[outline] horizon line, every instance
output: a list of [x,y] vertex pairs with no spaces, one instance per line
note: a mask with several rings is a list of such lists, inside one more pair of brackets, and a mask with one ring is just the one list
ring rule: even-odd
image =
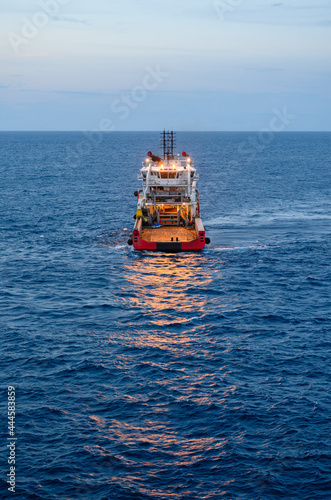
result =
[[[57,130],[0,130],[0,133],[84,133],[101,133],[105,134],[128,133],[159,133],[161,129],[149,130],[127,130],[103,131],[99,129],[77,130]],[[178,133],[260,133],[260,130],[179,130],[179,131],[172,128],[167,128],[164,130],[172,130]],[[331,133],[331,130],[293,130],[289,131],[269,131],[276,134],[297,133]]]

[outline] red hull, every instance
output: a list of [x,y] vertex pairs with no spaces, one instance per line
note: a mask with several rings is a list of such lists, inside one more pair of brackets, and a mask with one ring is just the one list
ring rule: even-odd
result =
[[205,232],[204,228],[202,224],[196,224],[198,237],[194,240],[182,242],[178,241],[170,242],[151,242],[144,239],[140,237],[141,229],[141,221],[137,220],[133,232],[133,239],[132,237],[133,246],[136,250],[143,251],[156,251],[169,253],[186,252],[197,252],[202,250],[205,246]]

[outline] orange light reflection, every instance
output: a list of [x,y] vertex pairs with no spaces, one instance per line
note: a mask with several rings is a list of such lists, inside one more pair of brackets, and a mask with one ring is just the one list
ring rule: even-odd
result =
[[[130,287],[134,292],[129,299],[131,307],[141,307],[151,312],[151,322],[157,325],[171,324],[175,322],[183,323],[194,316],[199,316],[206,312],[208,286],[212,280],[210,273],[202,266],[203,260],[196,255],[186,255],[179,257],[156,254],[142,261],[138,259],[125,267],[125,278]],[[167,312],[166,317],[160,313]]]

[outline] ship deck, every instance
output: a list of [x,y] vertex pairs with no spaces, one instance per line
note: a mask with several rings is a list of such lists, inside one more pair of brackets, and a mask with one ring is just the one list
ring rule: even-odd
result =
[[189,228],[174,226],[164,226],[160,228],[155,228],[143,227],[139,236],[146,241],[151,242],[169,242],[173,241],[184,242],[189,242],[195,240],[197,237],[197,231],[193,228]]

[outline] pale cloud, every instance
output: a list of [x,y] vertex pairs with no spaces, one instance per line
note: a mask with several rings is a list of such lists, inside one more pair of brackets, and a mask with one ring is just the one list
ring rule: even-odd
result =
[[56,20],[54,21],[64,22],[81,24],[86,25],[92,25],[92,23],[86,20],[78,19],[79,18],[60,16],[62,17],[56,16],[55,15],[52,19]]

